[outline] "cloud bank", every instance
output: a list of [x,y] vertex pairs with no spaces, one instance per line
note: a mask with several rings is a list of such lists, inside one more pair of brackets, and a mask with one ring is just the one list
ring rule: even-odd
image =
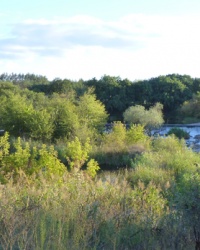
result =
[[86,47],[91,46],[96,46],[106,48],[124,49],[129,48],[137,49],[143,46],[144,37],[151,36],[144,29],[143,24],[138,21],[136,17],[130,18],[124,18],[116,22],[106,22],[92,17],[84,16],[76,16],[74,17],[65,19],[49,20],[27,20],[22,23],[15,24],[9,37],[0,40],[0,56],[4,58],[13,59],[26,56],[26,52],[34,53],[41,56],[61,56],[65,50],[78,46],[82,46]]
[[[124,77],[129,77],[135,74],[136,78],[144,76],[152,76],[159,72],[164,74],[184,71],[189,63],[199,63],[200,53],[200,37],[198,33],[200,22],[200,17],[172,17],[139,15],[130,15],[113,22],[106,21],[88,16],[76,16],[69,18],[59,18],[51,20],[44,19],[36,20],[24,20],[24,22],[13,24],[10,32],[4,36],[0,36],[0,48],[1,68],[8,71],[13,70],[28,71],[36,69],[50,77],[63,76],[67,74],[76,79],[79,71],[79,76],[87,78],[108,74],[120,75]],[[193,71],[196,70],[197,66],[193,66]]]

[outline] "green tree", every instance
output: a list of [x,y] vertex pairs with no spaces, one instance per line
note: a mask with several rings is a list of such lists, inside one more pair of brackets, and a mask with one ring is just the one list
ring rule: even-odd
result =
[[171,128],[168,132],[167,135],[172,135],[172,134],[176,136],[176,137],[180,139],[185,138],[183,139],[188,139],[190,138],[190,134],[186,131],[180,128],[174,127],[175,128]]
[[108,152],[117,153],[115,152],[120,152],[124,151],[125,147],[126,131],[126,127],[123,123],[119,122],[114,122],[112,127],[112,131],[109,133],[104,135],[103,144],[103,148]]
[[98,100],[97,100],[95,95],[91,93],[86,93],[82,96],[81,96],[78,102],[77,112],[81,121],[81,123],[87,123],[89,127],[92,127],[97,129],[101,129],[105,126],[106,120],[108,116],[105,110],[105,106]]
[[26,98],[18,94],[13,95],[13,93],[8,96],[9,97],[3,96],[0,97],[0,108],[1,118],[0,122],[1,126],[5,129],[11,134],[17,136],[21,135],[30,131],[27,125],[27,122],[29,122],[30,117],[33,111],[34,111],[33,106],[29,103],[27,102]]
[[91,146],[88,138],[85,143],[81,143],[77,136],[75,139],[67,144],[67,150],[66,157],[68,162],[70,166],[70,169],[74,171],[79,171],[84,164],[88,159],[89,157],[89,153],[91,149]]
[[30,113],[29,118],[26,122],[29,132],[29,136],[35,139],[47,140],[52,138],[53,130],[53,126],[52,117],[50,113],[45,109],[41,109],[43,110],[34,110],[32,111],[34,112]]
[[134,100],[134,93],[135,93],[131,88],[132,82],[127,79],[123,79],[123,81],[120,77],[116,77],[105,75],[99,80],[97,80],[94,78],[86,82],[85,84],[90,87],[94,87],[94,92],[99,100],[105,105],[106,109],[109,112],[110,116],[109,118],[111,122],[112,121],[121,120],[121,116],[124,110],[131,105]]
[[172,111],[176,108],[177,108],[186,100],[191,98],[192,93],[190,89],[177,77],[174,75],[170,75],[166,76],[161,76],[157,78],[153,78],[149,80],[149,84],[151,84],[152,88],[152,103],[159,102],[163,104],[165,112],[166,111]]
[[7,156],[9,154],[9,150],[10,146],[9,141],[8,143],[9,134],[6,132],[4,136],[0,136],[0,162],[2,161],[3,157]]
[[179,110],[181,119],[181,122],[186,123],[192,123],[199,122],[200,120],[200,92],[197,92],[197,94],[193,95],[193,98],[189,100],[184,102],[182,106],[181,106]]
[[48,106],[49,113],[53,114],[52,115],[53,127],[53,138],[56,139],[62,138],[62,139],[66,138],[67,139],[74,138],[80,125],[79,120],[78,113],[77,115],[76,107],[73,103],[73,102],[67,99],[56,94],[54,94],[51,98],[49,102],[49,108]]
[[127,145],[131,145],[135,144],[139,142],[143,142],[144,144],[144,142],[149,140],[149,138],[146,134],[145,136],[145,130],[143,125],[139,124],[135,125],[133,125],[127,130],[126,135],[126,143]]
[[124,113],[123,115],[125,121],[131,124],[140,124],[144,126],[147,130],[151,130],[153,128],[158,127],[162,125],[164,121],[163,118],[162,110],[163,106],[159,103],[156,103],[155,105],[147,110],[143,107],[145,106],[138,105],[129,107]]
[[76,112],[78,116],[80,124],[79,129],[77,132],[77,136],[83,141],[88,137],[91,139],[95,139],[100,132],[102,132],[106,123],[108,116],[107,112],[106,112],[104,104],[103,104],[98,100],[97,99],[95,95],[89,92],[88,92],[81,96],[78,101],[77,104]]
[[[135,94],[134,102],[135,101],[134,105],[143,105],[147,108],[151,106],[154,102],[152,102],[153,91],[152,86],[149,81],[150,80],[146,80],[142,81],[137,81],[132,85],[130,89],[135,93],[139,93],[140,94]],[[130,104],[129,106],[131,106]]]
[[15,85],[17,85],[21,88],[31,88],[32,86],[43,85],[47,85],[49,83],[46,77],[44,76],[32,74],[13,74],[15,73],[9,74],[5,73],[0,75],[0,80],[4,82],[11,82]]
[[57,93],[61,95],[61,94],[65,96],[65,98],[70,99],[74,99],[75,95],[75,91],[74,87],[75,83],[69,80],[65,79],[64,80],[58,79],[54,79],[49,86],[49,92],[50,94]]
[[53,126],[51,116],[45,108],[35,109],[33,105],[29,99],[24,95],[10,93],[9,96],[0,96],[0,113],[1,111],[0,125],[7,131],[12,135],[17,136],[27,136],[32,137],[36,139],[50,139],[53,131]]
[[66,167],[60,161],[57,156],[57,152],[55,151],[53,146],[47,147],[44,143],[39,147],[32,147],[31,149],[29,142],[25,142],[19,137],[14,141],[13,146],[12,152],[9,152],[10,144],[8,140],[9,136],[7,132],[3,137],[0,137],[0,179],[4,184],[11,175],[16,181],[21,171],[22,171],[29,176],[33,174],[39,175],[42,171],[46,178],[51,178],[53,174],[60,178],[66,172]]
[[90,177],[94,178],[96,175],[98,170],[100,170],[100,168],[98,162],[93,159],[90,159],[87,164],[86,172]]

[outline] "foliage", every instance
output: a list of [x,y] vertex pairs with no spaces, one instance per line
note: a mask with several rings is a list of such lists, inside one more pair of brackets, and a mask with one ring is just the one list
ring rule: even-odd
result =
[[97,146],[94,152],[94,157],[98,162],[102,168],[103,167],[110,169],[115,169],[119,167],[132,167],[134,157],[139,153],[139,154],[149,149],[150,145],[150,139],[144,132],[144,127],[141,125],[132,125],[128,130],[123,123],[119,122],[113,123],[111,131],[103,135],[101,143],[99,147]]
[[88,159],[89,155],[87,154],[89,153],[91,149],[91,144],[90,146],[89,138],[83,145],[80,141],[76,136],[75,139],[67,144],[67,150],[66,157],[71,169],[74,170],[78,171]]
[[[73,139],[77,135],[83,142],[88,137],[96,142],[108,118],[110,121],[123,120],[123,113],[130,107],[140,107],[139,113],[140,122],[143,120],[142,124],[149,127],[154,126],[162,121],[158,120],[158,110],[152,108],[156,105],[160,111],[162,107],[155,104],[159,103],[163,105],[163,112],[165,119],[181,120],[184,122],[198,122],[198,103],[199,79],[194,79],[186,75],[174,75],[161,76],[143,81],[136,81],[132,82],[127,79],[122,79],[119,77],[113,77],[105,75],[99,80],[94,78],[88,81],[72,81],[68,79],[55,79],[50,82],[44,77],[31,74],[2,74],[0,77],[0,110],[1,114],[0,121],[0,126],[8,131],[11,135],[31,137],[35,139],[50,140],[54,141],[61,138]],[[182,115],[174,116],[176,111],[183,105],[181,109]],[[146,114],[150,114],[150,109],[152,113],[148,118]],[[151,117],[155,117],[156,124]],[[192,95],[196,96],[191,101]],[[150,124],[146,121],[150,120]]]
[[2,161],[3,157],[7,156],[9,154],[9,150],[10,146],[9,141],[8,143],[9,134],[6,132],[4,136],[0,136],[0,161]]
[[184,102],[182,106],[181,106],[179,111],[181,116],[183,124],[184,123],[192,123],[199,122],[200,116],[199,114],[200,110],[200,92],[197,92],[197,94],[193,95],[192,99]]
[[[198,196],[192,195],[195,189],[195,195],[199,193],[195,186],[200,182],[194,177],[185,177],[180,185],[180,191],[177,190],[176,202],[176,206],[171,207],[168,199],[166,198],[162,188],[152,182],[146,185],[140,182],[132,189],[126,180],[129,175],[129,170],[117,173],[104,173],[94,180],[89,180],[84,174],[78,173],[66,173],[63,177],[63,182],[58,185],[57,177],[55,176],[50,180],[46,179],[42,173],[38,180],[34,176],[28,177],[22,171],[19,177],[18,182],[14,184],[11,179],[4,187],[0,187],[0,195],[1,199],[0,208],[1,217],[0,230],[0,244],[1,248],[19,249],[19,246],[23,249],[97,249],[191,249],[195,248],[196,239],[193,235],[193,225],[198,225],[197,214],[192,214],[192,206],[198,204],[195,200]],[[196,227],[194,232],[198,233],[198,227]],[[185,208],[185,201],[189,207]]]
[[197,173],[190,174],[192,173],[187,173],[182,176],[179,183],[176,188],[174,198],[176,201],[178,207],[185,217],[185,224],[189,224],[193,229],[193,230],[197,232],[195,234],[196,240],[199,240],[198,234],[200,231],[200,210],[199,199],[200,187],[199,182],[200,184],[199,166],[196,172]]
[[90,160],[87,164],[87,166],[86,173],[93,178],[96,176],[98,170],[100,170],[100,168],[97,161],[93,160],[95,159],[90,159]]
[[66,170],[66,168],[60,161],[57,157],[57,153],[52,146],[48,148],[44,143],[40,148],[33,147],[32,150],[28,142],[23,143],[20,137],[14,143],[14,149],[13,153],[9,152],[10,144],[8,141],[8,134],[6,133],[1,139],[1,147],[0,162],[1,170],[0,168],[1,180],[2,182],[6,182],[10,178],[11,174],[13,178],[16,181],[18,177],[21,170],[27,175],[31,175],[35,174],[38,175],[42,171],[47,178],[51,178],[53,174],[62,177],[62,176]]
[[[172,135],[166,138],[158,138],[154,140],[152,151],[146,152],[137,157],[134,168],[126,178],[134,189],[135,189],[141,181],[146,188],[152,181],[154,183],[162,189],[162,193],[168,201],[169,209],[169,214],[166,218],[166,224],[162,224],[162,229],[165,233],[169,232],[173,233],[177,232],[176,241],[179,242],[178,237],[181,237],[189,242],[193,238],[197,247],[199,243],[199,238],[198,236],[200,231],[199,224],[199,167],[200,159],[199,155],[186,147],[184,140],[180,140]],[[169,244],[165,242],[165,247]],[[173,248],[172,246],[168,248]]]
[[61,79],[57,78],[50,82],[45,78],[47,77],[30,74],[22,75],[24,74],[4,74],[0,75],[0,83],[9,86],[13,91],[20,90],[26,90],[28,89],[35,92],[41,92],[48,96],[56,93],[60,96],[64,97],[69,100],[77,100],[77,98],[87,93],[89,88],[93,88],[97,99],[103,103],[110,116],[109,121],[124,120],[122,115],[129,106],[141,105],[148,109],[158,102],[163,105],[163,112],[166,119],[170,119],[173,113],[172,122],[175,118],[174,113],[185,101],[189,101],[193,95],[200,91],[200,79],[196,78],[194,79],[187,75],[182,75],[174,74],[152,78],[148,80],[132,81],[118,77],[104,75],[98,80],[94,78],[85,82],[81,79],[78,81],[74,81],[67,79]]
[[76,136],[75,139],[67,144],[66,157],[72,171],[72,172],[76,172],[80,171],[80,170],[87,161],[86,173],[93,178],[95,177],[97,172],[100,168],[98,164],[98,162],[93,159],[90,159],[88,162],[89,156],[89,154],[92,148],[90,142],[89,138],[87,139],[85,143],[81,143],[79,139]]
[[131,85],[131,82],[126,79],[121,81],[120,77],[114,77],[106,75],[104,75],[99,81],[94,78],[93,79],[86,82],[86,85],[90,87],[94,87],[95,93],[98,99],[105,105],[106,109],[109,113],[111,115],[110,119],[111,121],[116,120],[116,117],[120,116],[121,118],[121,114],[123,111],[127,106],[127,104],[131,98],[131,95],[129,98],[128,95],[133,94],[130,90],[126,89]]
[[147,146],[149,142],[149,138],[145,133],[144,128],[145,127],[139,124],[137,125],[132,125],[127,130],[126,125],[120,122],[114,122],[112,126],[112,131],[104,135],[102,145],[102,147],[106,148],[106,150],[114,152],[114,151],[118,152],[126,150],[127,148],[139,143],[141,143]]
[[76,107],[73,103],[72,101],[66,99],[54,94],[51,98],[50,100],[49,107],[48,106],[49,111],[52,115],[53,125],[53,138],[56,139],[64,138],[69,139],[73,138],[77,134],[77,130],[78,130],[80,126],[80,122],[76,111]]
[[157,184],[163,185],[164,187],[166,183],[170,183],[170,185],[174,185],[175,181],[177,181],[181,178],[183,174],[187,173],[191,173],[191,174],[195,172],[197,168],[196,163],[200,161],[199,155],[187,148],[184,141],[180,141],[177,137],[170,136],[166,138],[158,138],[154,140],[153,145],[153,151],[144,152],[141,156],[138,156],[134,164],[134,170],[131,179],[128,179],[131,181],[132,185],[136,185],[139,180],[147,184],[152,180]]
[[54,79],[49,86],[49,92],[52,93],[65,94],[63,93],[67,94],[67,97],[73,96],[74,94],[73,88],[73,84],[70,80],[64,79],[65,80],[58,79]]
[[0,97],[0,106],[1,118],[0,123],[2,127],[6,129],[9,133],[15,136],[28,136],[37,139],[50,139],[53,131],[53,126],[51,116],[45,108],[41,109],[34,109],[33,105],[29,99],[25,95],[21,96],[20,94],[16,94],[8,92]]
[[[22,171],[27,175],[37,175],[42,171],[46,178],[50,178],[54,175],[62,177],[66,170],[65,166],[58,158],[58,154],[55,150],[53,146],[46,147],[48,145],[43,144],[36,147],[28,142],[23,141],[19,136],[13,143],[12,148],[13,148],[11,152],[9,152],[10,144],[8,140],[9,139],[8,132],[4,136],[0,137],[0,166],[1,180],[4,184],[11,175],[16,182],[19,175],[20,171]],[[91,145],[89,139],[85,143],[81,143],[77,136],[73,141],[69,142],[66,147],[63,154],[66,157],[72,171],[75,172],[79,172],[82,166],[86,163],[87,167],[85,172],[91,177],[94,178],[97,172],[100,168],[97,161],[93,159],[88,160],[91,149]]]
[[132,106],[127,109],[124,113],[124,120],[129,123],[132,124],[139,124],[139,123],[143,125],[146,125],[146,116],[145,118],[146,112],[145,107],[140,105],[135,105],[137,106]]
[[140,166],[138,163],[138,166],[137,164],[132,172],[131,171],[127,179],[133,188],[137,186],[139,182],[141,182],[146,186],[151,182],[158,186],[161,186],[165,191],[165,189],[167,186],[168,185],[174,181],[173,174],[172,176],[171,171],[156,167],[154,168],[151,166],[141,164]]
[[96,139],[99,133],[101,133],[108,117],[103,104],[98,100],[92,92],[88,92],[75,100],[75,95],[72,97],[67,97],[65,93],[57,94],[55,93],[50,96],[45,96],[41,93],[35,93],[26,89],[20,89],[11,85],[2,83],[2,86],[0,96],[0,111],[1,115],[0,120],[0,126],[8,131],[11,135],[32,138],[36,140],[42,140],[45,142],[62,138],[71,139],[77,136],[83,141],[88,137]]
[[163,107],[160,103],[156,103],[155,106],[151,107],[149,110],[145,110],[144,106],[142,106],[138,105],[129,107],[124,113],[123,115],[125,121],[131,124],[140,124],[144,126],[145,128],[149,130],[153,128],[158,127],[162,125],[164,121],[163,119],[162,108]]
[[176,108],[186,100],[186,98],[190,100],[192,92],[190,88],[190,85],[186,84],[184,79],[180,79],[182,78],[178,76],[180,75],[168,75],[166,76],[161,76],[157,78],[154,78],[150,79],[149,83],[152,87],[152,92],[154,93],[152,97],[154,101],[162,103],[166,111],[167,110],[173,110],[175,106]]
[[4,82],[12,82],[13,84],[18,86],[23,89],[24,88],[30,88],[37,85],[47,85],[48,83],[48,81],[46,77],[44,76],[32,74],[17,74],[11,73],[13,74],[7,74],[5,73],[0,75],[0,80]]
[[19,246],[23,249],[101,249],[103,248],[108,249],[145,249],[149,246],[156,247],[159,245],[152,230],[159,225],[161,219],[165,214],[163,207],[166,203],[159,189],[155,186],[151,184],[146,188],[141,186],[133,191],[128,185],[126,181],[123,177],[121,184],[116,177],[114,182],[107,178],[103,183],[101,179],[94,181],[88,181],[84,175],[71,174],[67,174],[63,177],[64,181],[60,185],[56,185],[56,177],[50,181],[46,180],[41,174],[40,178],[40,182],[34,179],[34,175],[30,180],[26,175],[21,174],[18,183],[14,184],[10,181],[5,185],[4,189],[0,189],[1,202],[0,207],[1,216],[0,231],[0,247],[15,249]]
[[184,130],[183,129],[174,127],[175,128],[171,128],[167,134],[167,135],[171,135],[174,134],[177,138],[182,139],[182,138],[185,139],[189,139],[190,137],[189,133]]
[[106,112],[105,107],[100,101],[95,98],[97,97],[93,94],[91,89],[90,91],[86,93],[80,97],[77,103],[76,112],[78,116],[80,124],[80,126],[77,132],[77,136],[83,141],[85,141],[88,136],[91,140],[96,138],[98,137],[98,133],[102,132],[106,123],[108,116]]
[[136,123],[134,126],[134,124],[127,130],[126,135],[126,143],[127,145],[131,145],[135,144],[139,142],[145,143],[149,139],[147,135],[146,136],[145,131],[144,126],[143,126],[140,124],[136,125]]
[[115,122],[114,124],[113,122],[112,130],[111,132],[104,135],[103,140],[103,147],[106,148],[107,151],[118,152],[123,151],[125,146],[126,130],[126,126],[120,122]]
[[[200,244],[200,202],[200,155],[187,148],[185,141],[174,136],[152,139],[145,134],[145,129],[150,128],[153,123],[162,113],[162,104],[164,116],[180,107],[185,120],[198,120],[200,81],[187,76],[174,75],[162,76],[148,80],[131,82],[126,79],[122,80],[118,77],[103,76],[100,80],[93,79],[86,82],[55,79],[51,83],[45,78],[33,75],[2,74],[0,78],[0,126],[12,135],[22,137],[10,142],[8,133],[0,137],[0,249],[105,249],[198,249]],[[128,127],[120,122],[113,122],[111,130],[102,134],[108,115],[122,118],[122,113],[132,106],[136,111],[137,124]],[[97,174],[100,165],[111,169],[126,168],[119,171],[102,171]],[[71,167],[71,171],[58,159],[62,158]],[[50,145],[50,141],[56,142],[56,149]],[[26,141],[26,136],[32,140]],[[43,144],[47,140],[49,144]]]
[[[14,151],[9,151],[8,133],[0,138],[0,158],[1,174],[5,179],[0,186],[0,195],[1,199],[0,208],[0,248],[6,249],[113,249],[189,249],[197,247],[199,243],[199,236],[200,208],[199,204],[200,184],[200,156],[186,147],[185,142],[173,136],[169,136],[165,138],[157,138],[152,141],[145,135],[143,126],[135,125],[128,129],[124,124],[117,122],[110,133],[105,135],[99,148],[106,156],[106,136],[110,146],[114,135],[121,137],[118,142],[121,147],[119,152],[116,145],[114,156],[119,161],[118,155],[128,156],[132,161],[133,170],[126,169],[122,171],[102,172],[96,176],[99,167],[97,161],[90,158],[91,150],[90,141],[82,142],[77,138],[68,143],[66,149],[68,159],[75,171],[67,172],[65,166],[57,159],[57,153],[54,148],[43,145],[39,147],[33,147],[28,143],[19,138],[14,143]],[[149,142],[148,150],[133,157],[130,152],[132,146],[140,143],[146,146]],[[79,170],[84,164],[86,168],[85,172]]]
[[30,132],[30,137],[41,140],[51,139],[53,132],[52,116],[48,112],[46,109],[41,109],[43,110],[34,110],[30,116],[26,124]]

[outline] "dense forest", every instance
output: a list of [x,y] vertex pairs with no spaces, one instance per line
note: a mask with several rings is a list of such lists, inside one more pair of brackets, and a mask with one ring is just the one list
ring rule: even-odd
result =
[[166,123],[194,123],[200,121],[200,79],[184,75],[173,74],[134,82],[129,80],[105,75],[100,79],[74,81],[67,79],[56,79],[49,81],[46,77],[32,74],[1,74],[0,79],[0,168],[0,249],[28,249],[68,249],[73,250],[86,249],[122,249],[200,249],[200,154],[187,147],[185,141],[174,132],[164,137],[155,137],[151,135],[152,129]]
[[[100,79],[98,80],[94,78],[87,81],[82,80],[76,81],[72,81],[68,79],[55,79],[52,81],[48,81],[47,77],[30,74],[23,75],[17,74],[2,74],[0,77],[1,89],[9,89],[19,93],[19,94],[28,95],[28,90],[32,91],[32,99],[34,97],[33,93],[42,93],[49,98],[55,94],[68,100],[73,101],[89,91],[93,93],[99,101],[104,104],[107,112],[109,114],[108,121],[114,121],[118,120],[123,121],[123,113],[128,107],[136,105],[143,105],[146,109],[154,105],[158,102],[163,105],[163,110],[166,124],[167,123],[185,122],[180,115],[180,108],[183,104],[185,102],[190,100],[200,92],[200,78],[192,78],[187,75],[181,75],[173,74],[165,76],[161,76],[147,80],[143,80],[131,82],[129,79],[122,79],[119,77],[113,77],[105,75]],[[190,120],[190,118],[195,120],[197,114],[190,117],[185,114],[183,118]]]

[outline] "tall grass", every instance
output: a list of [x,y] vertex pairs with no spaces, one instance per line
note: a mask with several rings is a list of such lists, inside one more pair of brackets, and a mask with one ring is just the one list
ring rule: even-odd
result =
[[[94,178],[89,177],[86,171],[74,171],[70,172],[64,171],[62,175],[55,171],[50,175],[46,175],[45,170],[31,175],[25,174],[19,167],[17,176],[10,174],[6,175],[6,183],[0,186],[0,250],[58,250],[66,249],[73,250],[106,250],[114,249],[118,250],[175,249],[193,249],[198,242],[200,208],[199,203],[200,178],[199,171],[200,155],[195,153],[188,149],[183,142],[173,137],[159,138],[154,141],[148,151],[141,152],[134,157],[133,168],[124,170],[109,172],[101,172]],[[53,162],[51,157],[48,162]],[[52,168],[57,166],[53,164]]]
[[[28,177],[21,172],[18,182],[14,183],[11,178],[8,183],[0,187],[0,249],[4,250],[13,249],[26,250],[57,249],[61,250],[67,249],[71,250],[88,249],[152,249],[175,249],[176,243],[179,247],[184,242],[185,246],[192,245],[191,241],[180,236],[168,242],[167,238],[173,227],[179,228],[177,223],[178,219],[174,221],[170,218],[171,214],[169,210],[166,198],[163,196],[161,188],[153,183],[149,183],[146,187],[141,181],[133,190],[127,181],[130,172],[127,170],[123,172],[113,173],[108,172],[101,174],[94,180],[89,179],[83,172],[73,173],[66,173],[62,182],[55,176],[50,180],[45,179],[41,173],[40,178]],[[167,221],[173,225],[169,228]]]

